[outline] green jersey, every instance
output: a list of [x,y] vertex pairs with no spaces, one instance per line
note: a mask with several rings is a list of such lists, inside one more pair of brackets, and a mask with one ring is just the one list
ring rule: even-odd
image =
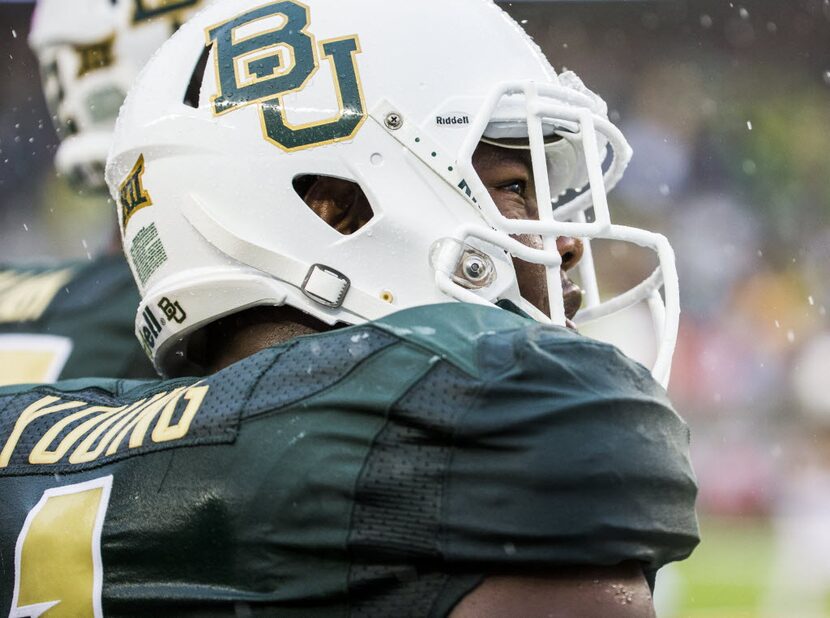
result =
[[0,384],[39,383],[90,376],[126,378],[156,378],[155,373],[134,335],[134,319],[139,297],[127,263],[121,256],[104,256],[90,263],[70,263],[48,268],[29,269],[0,267]]
[[0,389],[0,612],[24,616],[27,607],[48,608],[43,618],[70,616],[443,616],[488,573],[537,573],[564,565],[612,565],[636,559],[649,575],[668,562],[686,558],[699,540],[694,509],[696,486],[689,460],[687,429],[647,370],[613,348],[558,327],[546,327],[503,310],[456,303],[408,310],[368,324],[301,338],[261,351],[209,377],[150,382],[87,380]]

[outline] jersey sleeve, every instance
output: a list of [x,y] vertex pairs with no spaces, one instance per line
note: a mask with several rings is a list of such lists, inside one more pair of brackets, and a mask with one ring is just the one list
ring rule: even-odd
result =
[[478,359],[487,377],[471,405],[458,420],[445,486],[442,544],[445,557],[452,562],[486,564],[492,567],[540,567],[556,565],[614,565],[631,559],[641,562],[649,573],[667,563],[687,557],[699,540],[694,508],[696,484],[689,457],[689,431],[672,407],[664,392],[645,368],[629,360],[617,349],[561,329],[535,327],[490,338],[478,348]]

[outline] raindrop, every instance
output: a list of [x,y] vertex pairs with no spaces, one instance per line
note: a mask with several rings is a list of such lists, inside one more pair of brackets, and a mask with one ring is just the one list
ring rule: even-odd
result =
[[523,19],[522,21],[521,19],[521,24],[524,25],[528,23],[528,20],[527,19]]
[[825,70],[823,73],[823,78],[824,82],[828,85],[830,85],[830,70]]
[[809,306],[813,306],[815,305],[815,301],[813,296],[811,295],[809,296],[808,297],[808,303],[811,305]]
[[17,39],[17,34],[15,29],[13,28],[12,27],[11,31],[13,38]]
[[24,222],[23,226],[24,230],[28,232],[29,230],[28,226]]
[[28,140],[29,144],[34,143],[34,137],[30,137]]
[[746,8],[742,7],[739,10],[739,14],[741,18],[745,20],[749,18],[749,12]]
[[751,121],[747,121],[747,127],[749,131],[751,131],[753,130],[753,126]]
[[777,319],[776,321],[775,319],[774,324],[776,328],[776,329],[780,329],[780,323]]
[[707,14],[704,14],[700,16],[700,23],[702,27],[707,29],[711,27],[713,25],[713,21],[712,17]]
[[772,22],[768,22],[766,26],[768,32],[769,32],[773,34],[777,32],[778,28],[776,23]]
[[757,170],[757,166],[755,162],[749,159],[748,159],[743,162],[743,170],[745,174],[750,175],[754,175]]
[[793,330],[789,330],[787,333],[787,339],[790,344],[796,343],[795,342],[795,338],[796,340],[795,334]]
[[659,191],[662,196],[669,196],[671,192],[670,188],[667,184],[663,184],[659,186]]

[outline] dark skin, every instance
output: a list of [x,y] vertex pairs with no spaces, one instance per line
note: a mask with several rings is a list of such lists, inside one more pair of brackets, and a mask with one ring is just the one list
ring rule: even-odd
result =
[[[511,219],[539,219],[539,211],[535,193],[530,152],[526,150],[502,148],[482,143],[476,150],[473,157],[473,165],[502,215]],[[572,320],[582,303],[582,292],[570,279],[567,273],[579,263],[583,253],[583,244],[578,238],[560,237],[557,241],[557,248],[562,259],[561,275],[566,318]],[[551,314],[544,266],[530,263],[514,258],[518,283],[522,296],[547,315]],[[522,235],[514,237],[524,244],[539,249],[543,248],[542,240],[539,236]]]
[[[528,575],[492,574],[462,599],[450,614],[450,618],[499,618],[518,616],[525,618],[650,618],[655,616],[650,590],[639,563],[625,563],[606,567],[563,566]],[[205,360],[212,373],[259,351],[298,336],[327,330],[323,324],[297,310],[287,307],[261,307],[230,317],[213,324],[206,338],[212,344]],[[501,213],[508,218],[539,218],[529,152],[481,144],[474,154],[473,164]],[[313,182],[305,191],[305,201],[320,217],[344,234],[354,233],[371,218],[371,209],[364,195],[352,183],[330,178],[322,178]],[[561,272],[566,316],[571,321],[581,304],[582,292],[566,275],[580,260],[583,249],[581,241],[571,238],[558,238],[557,248],[562,258]],[[545,313],[550,313],[544,267],[515,259],[515,264],[520,291],[525,298]],[[523,235],[516,238],[527,245],[542,248],[540,237]]]

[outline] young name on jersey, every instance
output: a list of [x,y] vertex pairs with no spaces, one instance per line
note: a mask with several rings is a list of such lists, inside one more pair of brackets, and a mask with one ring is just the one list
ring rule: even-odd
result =
[[88,464],[127,456],[131,451],[142,452],[148,447],[158,446],[185,440],[189,434],[195,418],[202,408],[210,387],[203,382],[153,394],[129,404],[113,406],[62,396],[46,395],[27,405],[0,436],[0,470],[21,465]]

